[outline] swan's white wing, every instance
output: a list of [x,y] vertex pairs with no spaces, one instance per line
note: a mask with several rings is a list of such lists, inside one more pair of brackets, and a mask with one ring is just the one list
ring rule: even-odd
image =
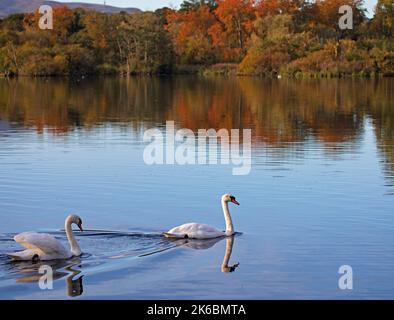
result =
[[37,249],[46,255],[56,258],[66,257],[70,257],[70,251],[65,248],[56,238],[49,234],[38,233],[34,232],[25,232],[15,236],[14,240],[26,248],[36,251]]
[[213,227],[205,224],[193,223],[189,223],[172,229],[164,234],[168,237],[182,238],[185,237],[197,239],[206,239],[220,237],[225,235],[224,232],[220,231]]

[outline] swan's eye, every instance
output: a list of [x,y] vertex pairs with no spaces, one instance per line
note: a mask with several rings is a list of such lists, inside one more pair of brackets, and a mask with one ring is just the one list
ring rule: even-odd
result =
[[234,196],[230,196],[230,200],[232,201],[236,199],[235,198]]

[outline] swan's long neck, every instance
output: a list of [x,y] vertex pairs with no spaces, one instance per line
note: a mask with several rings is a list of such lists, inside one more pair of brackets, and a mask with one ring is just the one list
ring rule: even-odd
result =
[[227,201],[222,200],[222,206],[225,219],[226,225],[226,235],[233,235],[234,233],[234,229],[232,220],[230,214]]
[[73,231],[71,225],[72,223],[70,219],[67,219],[65,223],[65,229],[68,240],[70,245],[70,249],[71,253],[75,256],[80,256],[82,252],[74,236]]

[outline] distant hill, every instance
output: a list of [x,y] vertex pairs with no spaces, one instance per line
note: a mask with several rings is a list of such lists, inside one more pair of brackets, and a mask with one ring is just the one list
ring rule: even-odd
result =
[[33,12],[38,9],[41,5],[45,4],[50,5],[53,7],[60,6],[66,6],[71,9],[80,7],[85,9],[108,13],[116,13],[122,11],[132,13],[140,11],[139,9],[135,8],[122,8],[101,4],[93,4],[80,2],[64,3],[55,1],[39,0],[0,0],[0,17],[4,17],[11,14],[16,13],[20,13]]

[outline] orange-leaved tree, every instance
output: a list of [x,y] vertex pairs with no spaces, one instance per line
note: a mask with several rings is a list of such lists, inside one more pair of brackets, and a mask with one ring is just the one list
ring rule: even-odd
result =
[[210,30],[210,34],[212,37],[215,45],[220,45],[237,53],[236,58],[240,60],[246,51],[248,41],[253,28],[253,22],[255,18],[254,4],[254,0],[217,0],[217,7],[214,12],[218,20],[214,26]]
[[169,11],[166,16],[167,22],[166,28],[171,35],[172,40],[177,57],[178,63],[195,64],[209,64],[214,62],[215,58],[215,52],[210,35],[208,34],[208,30],[213,26],[216,21],[214,14],[206,3],[186,11]]

